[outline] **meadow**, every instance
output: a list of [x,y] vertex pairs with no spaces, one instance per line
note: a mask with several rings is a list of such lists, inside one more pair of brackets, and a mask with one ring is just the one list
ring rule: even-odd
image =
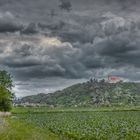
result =
[[[68,139],[73,140],[130,140],[134,139],[136,140],[140,140],[140,112],[137,108],[136,110],[130,109],[132,110],[125,109],[127,110],[117,109],[116,110],[110,109],[111,110],[103,109],[96,110],[90,109],[85,109],[77,110],[71,109],[57,110],[59,109],[53,110],[46,110],[42,108],[43,109],[33,109],[30,108],[26,109],[21,109],[17,111],[18,113],[15,110],[15,115],[17,118],[17,120],[21,120],[33,126],[36,126],[44,131],[49,131],[59,136],[60,139],[64,140]],[[53,140],[53,138],[49,139]]]

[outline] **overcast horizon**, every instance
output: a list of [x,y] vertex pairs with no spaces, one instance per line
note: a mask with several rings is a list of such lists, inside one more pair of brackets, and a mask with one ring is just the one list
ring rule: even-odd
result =
[[[140,0],[85,0],[41,0],[0,0],[0,68],[1,70],[5,69],[12,75],[15,87],[12,89],[18,97],[41,93],[50,93],[80,82],[84,82],[92,77],[99,78],[105,78],[109,75],[116,75],[127,81],[140,81],[140,13]],[[65,5],[65,1],[72,4],[69,10]]]

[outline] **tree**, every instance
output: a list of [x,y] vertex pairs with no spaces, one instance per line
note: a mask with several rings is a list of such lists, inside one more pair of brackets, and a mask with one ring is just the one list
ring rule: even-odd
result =
[[2,72],[0,69],[0,111],[9,111],[11,109],[12,103],[12,99],[14,96],[14,94],[10,91],[13,85],[12,84],[12,80],[11,76],[8,72],[3,70]]
[[0,86],[2,86],[8,89],[11,89],[13,85],[11,84],[13,83],[11,75],[6,71],[4,70],[0,70]]

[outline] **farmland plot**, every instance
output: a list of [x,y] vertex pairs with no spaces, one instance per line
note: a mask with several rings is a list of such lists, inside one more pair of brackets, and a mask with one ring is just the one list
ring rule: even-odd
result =
[[65,112],[57,112],[31,113],[27,113],[20,115],[19,113],[18,117],[23,120],[29,123],[40,127],[40,128],[47,129],[51,130],[52,132],[57,134],[61,136],[62,138],[64,137],[69,139],[78,140],[126,140],[130,140],[134,139],[136,140],[140,140],[140,111],[128,111],[108,112],[85,112],[87,111],[81,112],[67,112],[63,111]]

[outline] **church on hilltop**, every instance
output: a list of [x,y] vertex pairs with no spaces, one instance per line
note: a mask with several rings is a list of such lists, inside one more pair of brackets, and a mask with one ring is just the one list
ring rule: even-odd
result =
[[111,83],[116,83],[122,81],[122,79],[120,77],[111,75],[108,75],[108,82]]

